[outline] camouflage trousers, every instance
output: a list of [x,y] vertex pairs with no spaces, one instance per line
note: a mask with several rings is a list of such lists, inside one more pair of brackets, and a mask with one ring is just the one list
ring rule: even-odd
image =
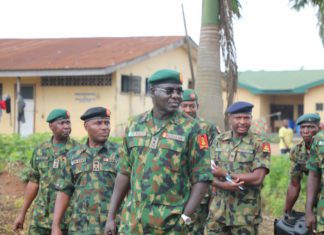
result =
[[190,232],[191,235],[203,235],[204,233],[205,227],[207,220],[209,207],[208,203],[204,203],[206,204],[200,204],[195,213],[194,218],[194,223],[192,228]]
[[[28,235],[51,235],[51,229],[47,228],[40,227],[32,225],[29,226]],[[67,235],[68,233],[68,231],[66,230],[62,230],[62,235]]]
[[227,226],[221,223],[218,223],[218,226],[213,226],[213,229],[211,229],[207,227],[207,234],[210,235],[257,235],[258,233],[258,224],[252,225],[233,226]]

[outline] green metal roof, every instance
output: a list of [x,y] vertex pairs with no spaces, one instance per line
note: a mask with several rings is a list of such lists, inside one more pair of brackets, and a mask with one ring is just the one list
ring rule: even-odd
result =
[[239,86],[248,90],[252,93],[257,94],[302,94],[306,92],[309,88],[315,87],[320,85],[324,85],[324,70],[299,70],[297,71],[252,71],[240,72],[238,76]]

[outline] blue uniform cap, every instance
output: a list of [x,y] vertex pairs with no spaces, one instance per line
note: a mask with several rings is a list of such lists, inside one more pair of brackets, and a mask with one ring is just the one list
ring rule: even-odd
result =
[[241,113],[251,113],[254,106],[253,104],[247,102],[241,101],[239,101],[234,103],[227,108],[226,113],[230,114]]
[[320,118],[319,114],[315,113],[317,114],[310,113],[312,114],[305,114],[299,117],[296,122],[297,125],[301,125],[303,123],[314,123],[318,124],[320,122]]

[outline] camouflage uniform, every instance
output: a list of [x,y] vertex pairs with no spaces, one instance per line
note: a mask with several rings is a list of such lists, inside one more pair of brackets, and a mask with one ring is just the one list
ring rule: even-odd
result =
[[71,199],[70,203],[72,211],[71,221],[69,225],[69,234],[84,234],[88,235],[97,234],[103,234],[113,189],[116,176],[116,167],[118,158],[118,144],[107,141],[101,148],[89,148],[88,145],[82,145],[72,149],[68,154],[68,160],[63,169],[64,182],[61,181],[60,190],[69,196]]
[[310,151],[307,150],[306,145],[304,140],[301,140],[300,143],[296,144],[292,149],[290,153],[291,167],[290,173],[292,178],[296,178],[299,182],[302,178],[303,174],[308,175],[308,170],[306,167],[306,163],[309,158],[310,154]]
[[[209,204],[211,192],[212,190],[210,186],[209,191],[209,192],[208,192],[203,199],[200,204],[196,211],[194,217],[193,215],[194,222],[192,230],[190,232],[191,235],[200,235],[204,233],[205,226],[207,219],[209,208]],[[200,123],[202,129],[206,130],[208,137],[209,142],[209,146],[212,146],[213,141],[217,135],[218,133],[216,127],[212,124],[208,122],[201,118],[196,118]]]
[[183,222],[181,218],[185,205],[189,198],[191,186],[198,182],[212,181],[212,174],[210,168],[210,155],[207,136],[200,126],[200,124],[180,111],[176,111],[172,117],[157,130],[153,122],[152,112],[147,112],[136,117],[130,122],[126,130],[123,148],[118,168],[118,171],[122,174],[130,176],[131,184],[131,191],[124,206],[122,214],[120,229],[120,234],[188,234],[188,228]]
[[[220,189],[217,189],[213,197],[208,218],[207,227],[208,234],[258,234],[258,224],[260,224],[262,220],[261,213],[261,199],[260,195],[261,187],[245,185],[244,187],[244,191],[239,190],[234,192]],[[262,143],[261,140],[251,133],[249,133],[236,143],[232,131],[228,131],[217,136],[211,149],[211,158],[215,161],[216,165],[226,170],[237,174],[244,173],[249,173],[258,168],[264,168],[269,169],[270,161],[270,147],[268,143]]]
[[[29,181],[33,182],[39,185],[38,193],[34,203],[33,216],[30,225],[29,234],[42,234],[47,230],[46,234],[50,234],[53,218],[56,195],[56,184],[60,179],[62,166],[66,160],[66,154],[71,148],[77,145],[77,142],[71,139],[68,139],[67,143],[61,147],[54,146],[51,140],[44,143],[35,149],[31,161],[31,170],[29,176]],[[70,219],[69,208],[68,211],[63,219],[61,224],[62,230],[66,230]]]
[[322,234],[323,231],[324,233],[324,175],[322,171],[323,171],[324,163],[324,131],[322,130],[315,136],[312,145],[309,159],[306,166],[310,171],[315,171],[321,174],[321,180],[319,200],[317,204],[317,229],[316,227],[317,232]]

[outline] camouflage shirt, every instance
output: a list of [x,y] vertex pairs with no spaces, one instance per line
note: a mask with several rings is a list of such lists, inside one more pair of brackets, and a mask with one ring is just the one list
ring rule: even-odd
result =
[[[249,133],[238,142],[234,142],[233,133],[232,131],[228,131],[217,136],[211,149],[211,158],[215,161],[216,165],[226,170],[237,174],[244,173],[249,173],[258,168],[266,168],[269,172],[270,166],[270,147],[268,143],[264,142],[259,138],[251,133]],[[228,226],[237,225],[249,225],[258,224],[262,221],[261,212],[261,198],[260,196],[261,186],[244,185],[244,191],[240,190],[233,192],[227,190],[217,189],[210,208],[209,223],[212,227],[212,221],[217,221],[218,223],[222,223]]]
[[320,174],[321,179],[319,200],[317,206],[317,232],[324,232],[324,176],[323,172],[324,162],[324,131],[322,130],[315,136],[311,147],[310,156],[306,166],[310,171],[315,171]]
[[86,234],[103,234],[115,180],[117,172],[116,171],[116,167],[118,158],[118,144],[108,141],[100,148],[89,148],[88,145],[82,145],[72,149],[68,154],[68,160],[63,168],[64,181],[60,185],[60,190],[71,197],[70,206],[71,204],[72,212],[71,221],[69,225],[69,233]]
[[208,137],[209,142],[209,146],[211,146],[214,140],[218,133],[216,126],[209,122],[201,118],[197,118],[196,121],[197,119],[200,123],[201,127],[205,130],[206,130]]
[[207,135],[197,122],[180,111],[175,112],[171,118],[159,128],[154,125],[152,111],[145,113],[133,118],[126,129],[121,157],[118,168],[120,173],[130,176],[131,182],[131,191],[128,197],[123,210],[120,230],[122,234],[163,234],[168,231],[174,230],[184,209],[184,207],[189,198],[191,186],[198,182],[208,182],[212,180],[212,174],[210,168],[210,155]]
[[[77,145],[77,142],[71,139],[68,139],[67,143],[61,147],[54,147],[52,139],[37,147],[34,151],[31,161],[31,170],[29,176],[29,181],[33,182],[39,185],[38,193],[34,203],[34,207],[33,216],[31,223],[31,225],[44,228],[51,228],[53,218],[54,208],[56,196],[56,184],[60,179],[61,175],[61,171],[63,164],[66,160],[66,155],[69,149]],[[67,229],[67,225],[69,221],[69,209],[62,221],[61,225],[62,229]]]
[[311,151],[307,150],[306,145],[304,140],[302,140],[302,141],[293,147],[290,153],[291,167],[290,173],[292,178],[297,178],[297,180],[301,180],[303,174],[308,174],[308,170],[306,167],[306,162],[309,158],[310,154],[310,152]]

